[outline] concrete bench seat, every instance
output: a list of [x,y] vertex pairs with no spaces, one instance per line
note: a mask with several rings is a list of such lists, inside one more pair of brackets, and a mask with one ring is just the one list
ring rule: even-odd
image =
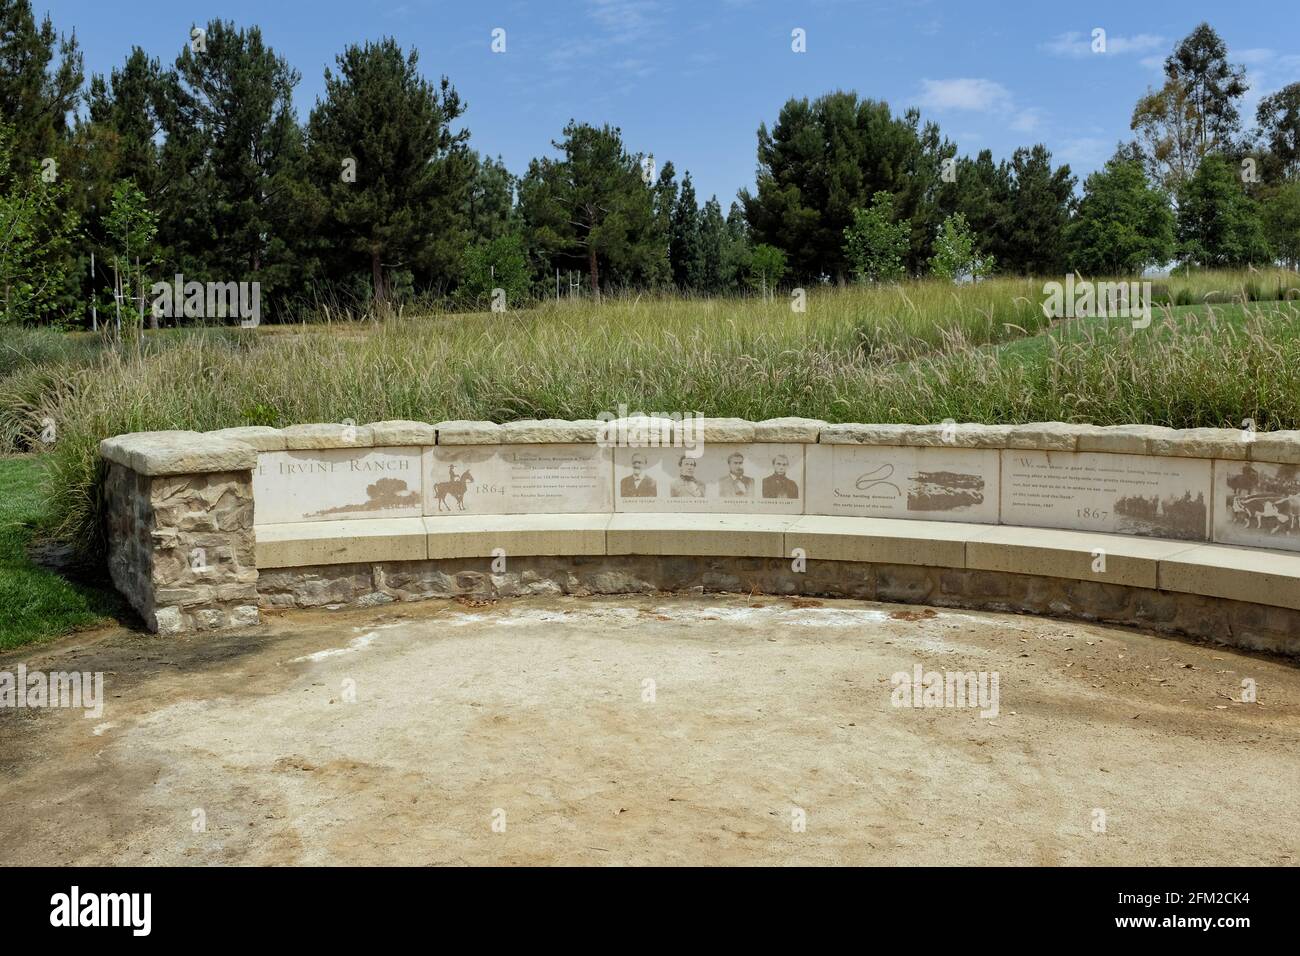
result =
[[529,514],[525,515],[458,515],[428,516],[423,519],[430,559],[491,557],[499,549],[509,556],[575,556],[602,555],[606,553],[606,529],[612,516],[604,514]]
[[680,555],[782,558],[786,556],[785,533],[800,517],[792,515],[662,514],[622,514],[612,515],[607,532],[607,553],[611,555]]
[[1290,552],[1217,545],[1198,545],[1160,561],[1159,589],[1300,610],[1300,555]]
[[1006,526],[982,527],[967,538],[966,566],[972,569],[1039,575],[1076,580],[1088,580],[1136,587],[1157,588],[1159,562],[1192,549],[1196,543],[1126,535]]
[[790,559],[800,554],[809,561],[840,561],[985,571],[1050,577],[1193,594],[1300,610],[1300,555],[1289,552],[1110,534],[952,522],[791,515],[657,514],[611,514],[461,515],[395,519],[356,519],[258,526],[256,536],[257,565],[267,569],[328,565],[495,557],[639,555]]
[[424,560],[428,555],[423,518],[400,518],[396,519],[358,519],[334,521],[302,522],[257,526],[255,547],[258,568],[274,568],[391,561]]

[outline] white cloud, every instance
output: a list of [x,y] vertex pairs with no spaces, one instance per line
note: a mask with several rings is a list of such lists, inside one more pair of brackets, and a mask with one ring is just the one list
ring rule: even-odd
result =
[[653,30],[656,4],[653,0],[589,0],[589,7],[592,18],[609,34],[610,39],[620,43],[636,42]]
[[1068,163],[1073,169],[1098,167],[1103,163],[1115,145],[1113,141],[1097,137],[1085,137],[1068,138],[1061,144],[1054,157],[1059,162]]
[[1040,109],[1032,107],[1016,110],[1007,123],[1011,129],[1018,132],[1032,132],[1040,127],[1044,116]]
[[951,110],[967,110],[985,112],[1010,109],[1012,99],[1008,89],[995,81],[979,78],[959,78],[944,80],[923,79],[919,102],[922,107],[938,111]]
[[1092,30],[1085,34],[1078,31],[1067,31],[1040,45],[1042,49],[1054,55],[1075,58],[1081,58],[1097,55],[1113,56],[1143,53],[1166,46],[1167,42],[1164,37],[1152,34],[1138,34],[1129,36],[1105,34],[1105,51],[1094,52]]

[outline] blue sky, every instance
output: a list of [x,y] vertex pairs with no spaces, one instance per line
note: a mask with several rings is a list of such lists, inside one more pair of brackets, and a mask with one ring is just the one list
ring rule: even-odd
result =
[[[773,120],[785,99],[843,88],[889,102],[898,112],[914,104],[967,154],[989,147],[998,158],[1040,140],[1081,175],[1099,166],[1127,133],[1132,105],[1149,85],[1159,85],[1162,59],[1200,20],[1208,20],[1226,40],[1233,61],[1246,65],[1252,85],[1244,117],[1260,96],[1300,78],[1300,19],[1295,0],[1220,2],[963,3],[934,0],[572,0],[453,3],[430,0],[322,0],[318,3],[140,0],[120,5],[99,0],[33,0],[37,12],[48,10],[60,31],[75,30],[84,49],[87,72],[106,72],[123,60],[133,43],[170,63],[188,37],[190,25],[218,17],[261,26],[265,39],[303,74],[296,101],[303,119],[323,88],[322,70],[346,44],[389,35],[418,50],[427,76],[448,75],[470,107],[464,119],[476,150],[502,156],[510,170],[521,174],[530,158],[548,151],[569,118],[621,125],[628,147],[692,172],[701,201],[716,192],[726,209],[739,187],[753,185],[757,124]],[[1107,53],[1091,52],[1091,32],[1098,26],[1107,32]],[[791,30],[806,31],[806,53],[791,51]],[[506,53],[491,52],[493,29],[505,29]]]

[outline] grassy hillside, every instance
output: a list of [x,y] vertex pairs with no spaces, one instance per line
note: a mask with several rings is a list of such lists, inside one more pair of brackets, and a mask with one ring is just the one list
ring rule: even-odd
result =
[[[1127,320],[1077,319],[1052,323],[1042,314],[1042,281],[1003,279],[962,287],[924,281],[880,288],[814,289],[800,312],[784,297],[774,301],[629,297],[594,305],[580,301],[503,314],[444,314],[356,324],[172,331],[148,335],[139,347],[107,348],[80,337],[19,336],[9,345],[8,374],[0,379],[0,446],[42,448],[41,429],[53,426],[48,494],[53,529],[93,555],[99,548],[99,439],[135,430],[348,420],[542,417],[583,418],[623,408],[752,418],[801,415],[837,421],[923,422],[1048,420],[1236,427],[1249,417],[1262,429],[1300,426],[1300,305],[1284,301],[1244,302],[1256,276],[1198,275],[1203,297],[1220,298],[1238,282],[1240,303],[1161,308],[1149,329],[1134,330]],[[1188,296],[1191,285],[1165,289],[1172,299]]]

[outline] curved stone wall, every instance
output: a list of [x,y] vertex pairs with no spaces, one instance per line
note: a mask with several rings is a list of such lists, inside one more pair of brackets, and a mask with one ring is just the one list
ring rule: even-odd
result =
[[901,553],[905,564],[1087,580],[1300,610],[1300,433],[1045,423],[1011,426],[945,423],[931,426],[838,424],[795,418],[754,422],[732,419],[638,417],[608,421],[400,422],[134,434],[107,440],[110,565],[116,583],[155,629],[167,631],[242,625],[256,618],[258,573],[354,564],[536,556],[665,555],[891,563]]

